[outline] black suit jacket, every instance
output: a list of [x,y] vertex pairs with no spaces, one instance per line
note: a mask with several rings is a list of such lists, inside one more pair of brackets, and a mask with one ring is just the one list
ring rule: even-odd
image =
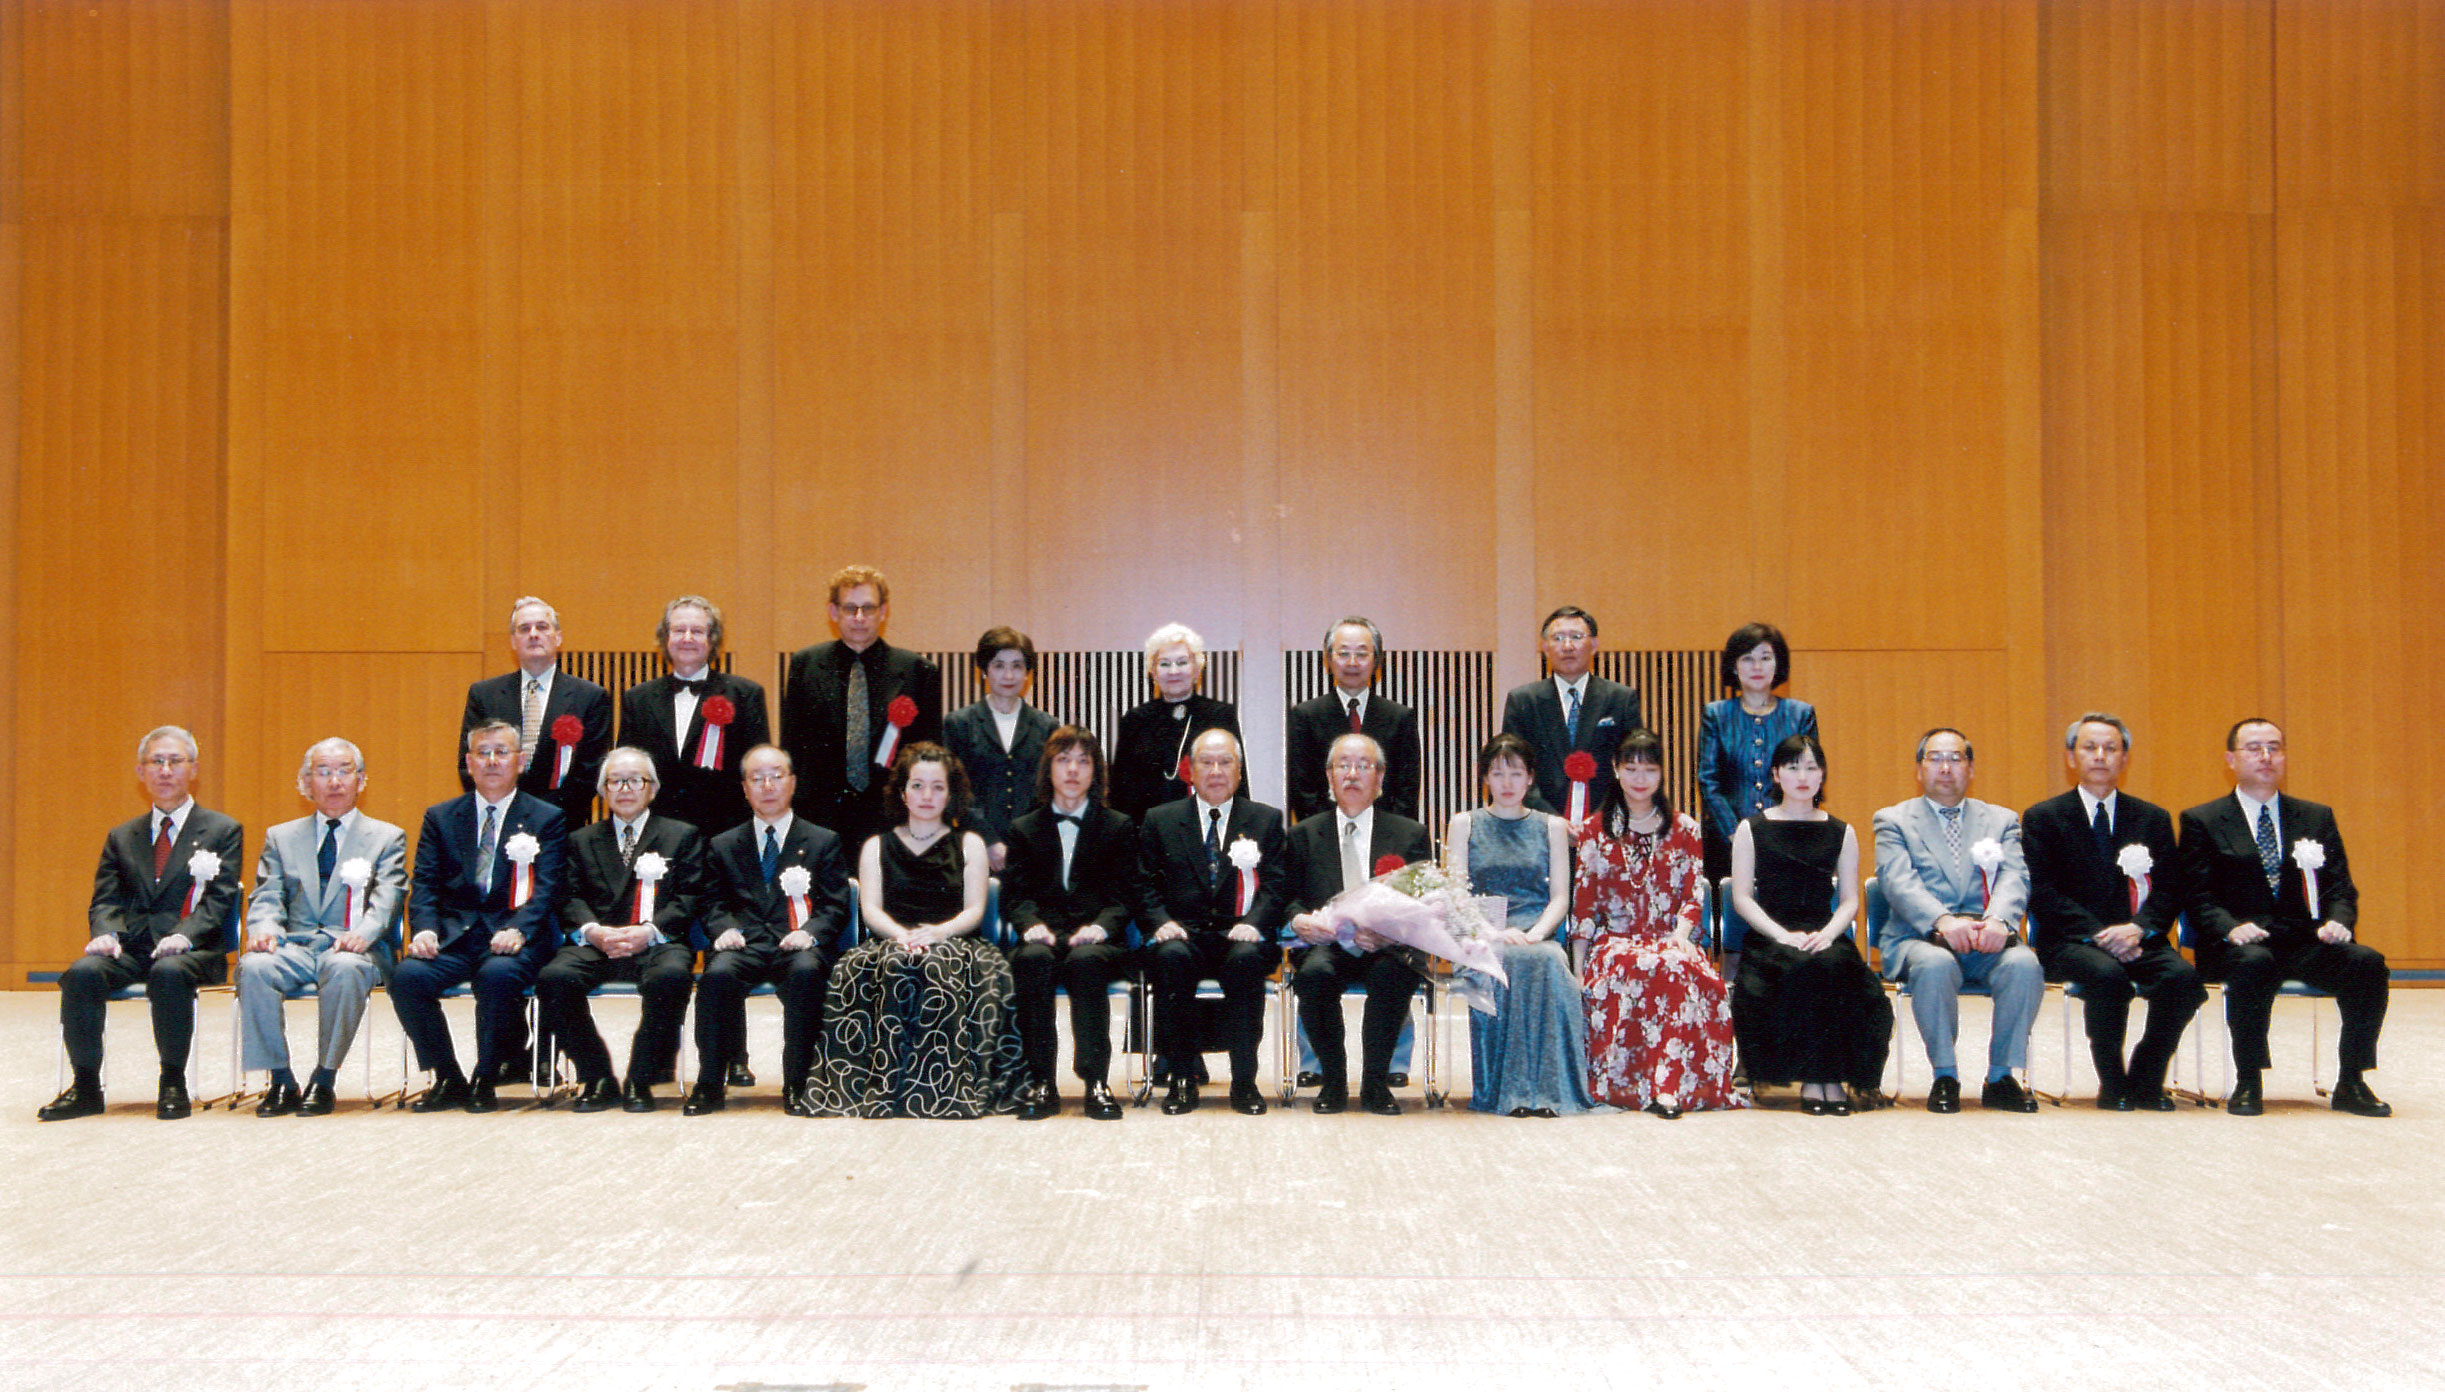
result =
[[[519,790],[552,803],[561,810],[566,828],[580,828],[591,821],[599,769],[613,742],[613,705],[606,689],[557,668],[548,695],[534,758],[518,781]],[[487,720],[498,719],[517,727],[523,724],[522,672],[513,672],[470,685],[460,731],[456,761],[462,790],[472,792],[474,783],[464,770],[466,733]],[[559,752],[551,730],[563,715],[574,715],[583,729],[569,768],[556,790],[552,785]]]
[[[1339,816],[1332,812],[1303,819],[1287,834],[1286,917],[1315,911],[1345,889],[1340,859]],[[1366,873],[1372,878],[1377,864],[1385,855],[1396,856],[1405,864],[1434,858],[1431,841],[1423,825],[1407,816],[1387,812],[1380,799],[1376,806],[1366,859]]]
[[[674,704],[678,689],[677,678],[668,675],[628,688],[621,696],[620,742],[643,750],[653,759],[659,783],[652,811],[688,824],[710,837],[750,817],[739,770],[746,751],[772,739],[764,689],[751,680],[717,671],[708,671],[687,731],[674,729]],[[717,695],[732,702],[735,717],[723,733],[717,769],[699,768],[695,759],[707,727],[703,706]]]
[[752,819],[713,838],[708,855],[712,873],[712,896],[705,923],[708,947],[727,930],[738,930],[751,947],[773,952],[790,930],[788,896],[778,887],[778,872],[796,864],[810,872],[805,928],[814,939],[815,948],[827,957],[836,955],[849,904],[849,872],[837,834],[796,815],[782,840],[775,880],[767,883],[761,870],[760,829]]
[[[1158,697],[1130,709],[1123,716],[1112,748],[1109,775],[1109,805],[1141,822],[1156,806],[1192,796],[1193,789],[1178,777],[1178,768],[1195,736],[1209,729],[1221,728],[1240,738],[1235,706],[1196,692],[1183,704],[1187,716],[1175,719],[1172,704]],[[1244,797],[1248,789],[1244,763],[1238,793]]]
[[[2278,889],[2269,890],[2259,858],[2255,835],[2235,797],[2230,794],[2182,813],[2179,843],[2202,971],[2219,980],[2227,934],[2240,923],[2251,922],[2269,933],[2268,947],[2279,953],[2307,948],[2316,941],[2316,929],[2327,919],[2351,928],[2357,921],[2357,892],[2331,808],[2280,794],[2275,802],[2281,869]],[[2317,871],[2319,899],[2317,916],[2311,916],[2304,873],[2294,860],[2293,845],[2306,838],[2322,846],[2326,862]]]
[[[559,945],[559,903],[567,889],[567,840],[562,812],[547,800],[522,792],[513,795],[498,825],[489,892],[478,887],[476,857],[480,828],[477,798],[469,793],[428,808],[417,838],[408,915],[408,934],[433,931],[445,948],[467,931],[481,931],[487,938],[504,928],[518,930],[527,940],[521,955],[541,961]],[[538,841],[529,899],[522,905],[512,908],[514,868],[506,853],[511,839],[524,832]]]
[[[2149,937],[2170,942],[2170,932],[2187,900],[2172,819],[2165,810],[2124,792],[2116,798],[2111,854],[2098,851],[2077,788],[2035,805],[2022,814],[2023,848],[2031,882],[2030,903],[2033,949],[2047,959],[2072,942],[2085,941],[2104,928],[2128,922],[2136,924]],[[2152,861],[2149,895],[2135,916],[2129,904],[2130,883],[2117,863],[2121,848],[2134,844],[2146,846]]]
[[1045,744],[1056,727],[1049,714],[1022,702],[1010,750],[1004,751],[990,705],[980,700],[950,714],[943,723],[943,742],[966,769],[973,795],[967,829],[975,831],[989,844],[1008,842],[1010,826],[1019,815],[1034,806],[1038,768]]
[[[843,642],[836,640],[803,648],[791,657],[781,711],[781,744],[791,755],[798,780],[794,811],[826,827],[839,828],[841,809],[848,796],[845,699],[850,660],[859,657]],[[937,665],[928,659],[879,640],[866,651],[870,747],[854,754],[869,765],[888,727],[889,703],[904,694],[916,705],[915,718],[899,735],[900,750],[920,741],[940,741],[942,733],[941,677]],[[865,796],[878,809],[887,772],[875,767]]]
[[[1333,741],[1349,733],[1348,714],[1337,689],[1289,708],[1285,737],[1287,803],[1292,818],[1303,820],[1333,807],[1326,766]],[[1417,817],[1422,779],[1422,749],[1416,710],[1371,691],[1362,712],[1362,732],[1375,740],[1384,750],[1387,766],[1377,807],[1407,818]]]
[[1637,690],[1590,674],[1581,704],[1578,740],[1570,740],[1562,702],[1550,676],[1513,689],[1506,697],[1502,731],[1524,738],[1537,752],[1534,789],[1528,805],[1559,816],[1567,810],[1569,781],[1564,772],[1564,761],[1571,752],[1588,751],[1597,765],[1588,787],[1587,813],[1594,814],[1613,784],[1612,755],[1623,735],[1642,726],[1640,698]]
[[[234,819],[196,804],[191,806],[174,842],[170,859],[160,880],[153,877],[152,811],[110,829],[98,863],[89,908],[89,936],[116,935],[125,960],[145,964],[158,941],[173,934],[185,934],[195,951],[226,953],[238,945],[227,938],[231,909],[237,899],[243,866],[244,829]],[[192,914],[183,913],[192,881],[188,866],[197,851],[209,851],[220,857],[220,868],[206,886]]]
[[1061,885],[1061,851],[1056,816],[1048,806],[1022,813],[1011,825],[1002,880],[1002,911],[1014,938],[1039,923],[1062,935],[1090,921],[1103,929],[1109,942],[1120,945],[1135,907],[1134,883],[1139,851],[1136,823],[1125,815],[1090,801],[1080,826],[1069,886]]
[[[567,943],[580,942],[578,935],[591,923],[620,928],[635,922],[637,882],[632,868],[621,861],[616,820],[608,817],[568,837],[569,891],[561,905],[560,918]],[[648,814],[636,850],[638,856],[658,852],[669,864],[656,889],[652,925],[670,940],[686,945],[701,910],[706,881],[705,842],[694,826],[661,814],[658,808]]]
[[[1140,825],[1137,888],[1140,929],[1150,937],[1168,920],[1193,933],[1223,934],[1242,921],[1271,936],[1283,922],[1286,887],[1285,832],[1279,810],[1242,796],[1234,799],[1222,830],[1225,856],[1220,875],[1209,881],[1203,829],[1203,804],[1189,796],[1152,810]],[[1256,843],[1260,856],[1254,899],[1246,912],[1234,915],[1238,871],[1228,862],[1228,846],[1243,837]]]

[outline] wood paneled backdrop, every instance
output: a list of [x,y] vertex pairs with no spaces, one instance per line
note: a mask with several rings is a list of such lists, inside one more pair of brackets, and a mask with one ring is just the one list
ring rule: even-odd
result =
[[[73,954],[101,830],[141,806],[127,769],[140,731],[179,720],[205,742],[203,797],[257,827],[298,813],[290,775],[310,739],[345,731],[369,750],[372,810],[403,823],[453,789],[445,754],[465,682],[505,665],[506,606],[530,590],[555,599],[577,647],[646,647],[662,599],[692,589],[721,598],[747,671],[823,631],[821,577],[854,558],[897,577],[896,639],[950,647],[1003,620],[1052,647],[1118,647],[1177,617],[1265,669],[1350,609],[1374,613],[1399,647],[1494,649],[1504,681],[1532,673],[1535,616],[1563,600],[1594,608],[1615,646],[1703,648],[1754,615],[1780,620],[1799,646],[1793,690],[1825,711],[1835,809],[1853,820],[1910,791],[1909,739],[1931,722],[1965,725],[1985,752],[1980,792],[2019,805],[2062,787],[2058,731],[2082,707],[2118,708],[2138,727],[2132,789],[2175,808],[2220,792],[2225,724],[2261,711],[2290,726],[2296,787],[2340,807],[2368,902],[2368,936],[2406,966],[2445,967],[2445,925],[2411,915],[2445,830],[2445,755],[2416,692],[2440,666],[2445,418],[2445,6],[2408,0],[1747,0],[853,0],[4,0],[0,20],[0,639],[10,648],[0,758],[0,985]],[[1260,751],[1280,714],[1247,712]]]

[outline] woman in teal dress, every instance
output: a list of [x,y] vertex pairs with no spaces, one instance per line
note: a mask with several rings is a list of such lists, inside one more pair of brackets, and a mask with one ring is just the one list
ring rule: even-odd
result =
[[1533,784],[1534,750],[1520,737],[1501,733],[1480,749],[1477,768],[1489,805],[1454,816],[1447,840],[1455,874],[1477,895],[1502,896],[1508,909],[1501,950],[1507,982],[1494,984],[1495,1012],[1471,1011],[1472,1110],[1544,1118],[1601,1109],[1587,1088],[1588,1030],[1578,982],[1558,933],[1570,905],[1571,848],[1563,820],[1524,805]]
[[1738,824],[1779,801],[1769,769],[1770,754],[1787,738],[1802,734],[1817,736],[1817,716],[1809,703],[1775,694],[1790,678],[1789,644],[1776,626],[1753,622],[1735,631],[1726,641],[1719,663],[1721,685],[1737,695],[1707,703],[1702,710],[1697,774],[1704,811],[1702,832],[1707,878],[1717,882],[1730,874],[1729,846]]

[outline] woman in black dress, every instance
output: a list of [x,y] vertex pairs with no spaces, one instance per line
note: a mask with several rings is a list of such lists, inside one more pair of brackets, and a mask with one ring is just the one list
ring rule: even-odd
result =
[[[1152,807],[1190,796],[1190,784],[1180,776],[1191,740],[1207,729],[1220,728],[1240,737],[1234,705],[1205,695],[1199,690],[1208,664],[1203,638],[1183,624],[1169,623],[1155,630],[1144,643],[1146,673],[1157,689],[1157,696],[1130,709],[1121,718],[1109,768],[1109,806],[1140,821]],[[1244,770],[1239,791],[1247,792]]]
[[1892,1027],[1892,1011],[1880,983],[1859,952],[1852,928],[1859,908],[1858,845],[1851,828],[1821,810],[1826,767],[1822,747],[1812,732],[1781,740],[1771,760],[1777,801],[1738,824],[1732,843],[1732,908],[1749,925],[1732,1002],[1736,1040],[1751,1083],[1802,1084],[1802,1110],[1809,1115],[1849,1115],[1843,1086],[1870,1093],[1880,1085]]

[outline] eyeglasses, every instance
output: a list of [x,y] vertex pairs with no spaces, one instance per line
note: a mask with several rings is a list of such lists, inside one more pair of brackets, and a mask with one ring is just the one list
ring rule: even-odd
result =
[[178,769],[194,762],[189,757],[181,756],[151,756],[140,760],[140,767],[169,771]]
[[842,616],[861,618],[879,615],[884,607],[880,604],[853,604],[834,606]]
[[788,773],[768,770],[747,775],[744,781],[751,786],[763,787],[776,785],[792,776]]
[[1921,762],[1942,765],[1950,765],[1965,764],[1969,762],[1968,755],[1956,752],[1931,752],[1921,755]]
[[1349,773],[1381,769],[1374,760],[1359,758],[1343,758],[1332,761],[1330,767],[1334,772]]
[[309,774],[310,779],[328,781],[346,781],[357,776],[360,770],[355,766],[316,766],[310,769]]
[[608,789],[622,791],[631,791],[653,785],[654,780],[639,776],[608,777],[605,784]]

